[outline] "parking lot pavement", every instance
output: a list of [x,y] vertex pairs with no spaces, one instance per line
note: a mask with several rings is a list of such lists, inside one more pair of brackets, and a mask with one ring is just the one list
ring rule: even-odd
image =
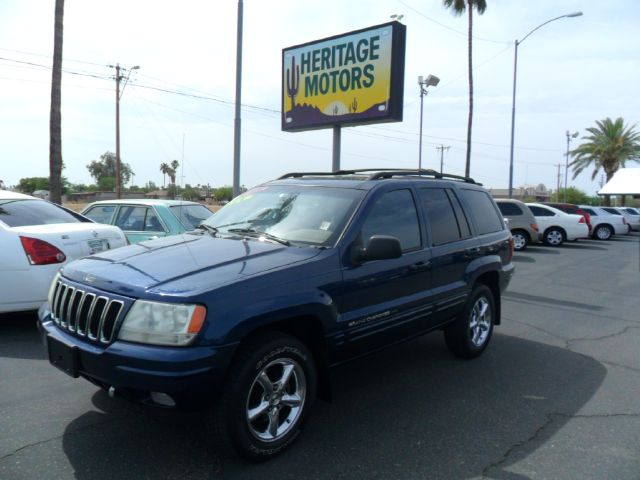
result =
[[438,332],[335,369],[333,378],[334,402],[318,402],[305,433],[291,450],[268,464],[251,465],[215,450],[204,434],[200,415],[146,409],[106,395],[86,381],[71,379],[47,364],[35,328],[33,315],[0,316],[0,478],[4,480],[67,478],[90,479],[148,478],[167,479],[249,478],[334,479],[640,479],[640,301],[640,235],[604,241],[581,240],[558,248],[532,247],[515,255],[517,272],[503,300],[503,321],[485,354],[475,361],[460,361],[449,355]]

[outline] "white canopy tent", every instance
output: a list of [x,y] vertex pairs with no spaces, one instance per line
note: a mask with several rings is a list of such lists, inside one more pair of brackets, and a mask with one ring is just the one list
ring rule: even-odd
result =
[[618,170],[604,187],[598,191],[598,195],[640,195],[640,168],[623,168]]

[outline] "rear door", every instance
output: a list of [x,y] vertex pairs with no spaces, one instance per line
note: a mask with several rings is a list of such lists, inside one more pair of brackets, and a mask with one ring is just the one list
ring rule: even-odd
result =
[[121,205],[118,211],[115,220],[115,225],[122,229],[131,243],[137,243],[141,241],[153,239],[166,236],[168,232],[167,228],[163,223],[153,207],[148,206],[130,205]]

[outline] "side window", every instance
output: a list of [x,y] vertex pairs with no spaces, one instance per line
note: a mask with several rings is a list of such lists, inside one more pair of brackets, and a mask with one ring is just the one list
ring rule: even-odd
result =
[[111,205],[97,205],[88,210],[84,215],[85,216],[98,223],[107,224],[111,224],[113,219],[113,215],[115,210],[115,206]]
[[479,235],[500,231],[504,229],[504,222],[498,210],[494,207],[494,203],[488,193],[480,190],[475,190],[460,188],[458,192],[470,213],[474,218],[478,227],[478,233]]
[[410,190],[402,189],[383,194],[375,203],[364,222],[361,232],[362,240],[365,244],[372,235],[387,235],[397,237],[400,241],[403,251],[419,248],[421,244],[420,229],[415,204]]
[[449,196],[445,190],[441,188],[425,188],[419,190],[420,198],[428,218],[432,239],[432,245],[440,245],[459,240],[463,236],[458,219],[464,220],[463,224],[466,228],[466,236],[469,236],[469,229],[461,209],[458,204],[459,213],[455,212],[452,202],[452,198],[457,203],[457,198]]
[[547,209],[541,207],[530,205],[529,206],[530,209],[534,215],[535,216],[555,216],[555,213]]
[[454,209],[460,232],[462,238],[467,238],[471,237],[471,230],[465,213],[457,197],[451,189],[446,189],[447,194],[452,205]]
[[144,231],[145,223],[145,218],[147,207],[122,206],[119,211],[115,224],[115,225],[125,231]]
[[516,216],[523,215],[523,212],[519,205],[509,202],[497,202],[498,207],[502,214],[506,216]]
[[160,232],[164,232],[164,229],[155,212],[152,208],[148,208],[146,214],[144,228],[145,231]]

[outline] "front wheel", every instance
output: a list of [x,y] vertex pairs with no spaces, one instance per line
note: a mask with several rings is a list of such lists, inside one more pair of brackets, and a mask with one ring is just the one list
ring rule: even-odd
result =
[[492,336],[494,321],[495,304],[492,291],[488,286],[481,284],[475,287],[470,297],[464,312],[451,324],[444,330],[445,341],[448,348],[453,354],[461,358],[473,358],[479,356],[486,348]]
[[287,448],[299,435],[312,407],[316,391],[316,370],[312,355],[305,345],[295,338],[285,334],[273,332],[265,334],[242,347],[232,367],[222,400],[215,413],[217,427],[216,435],[226,436],[239,454],[252,461],[264,461],[274,457]]

